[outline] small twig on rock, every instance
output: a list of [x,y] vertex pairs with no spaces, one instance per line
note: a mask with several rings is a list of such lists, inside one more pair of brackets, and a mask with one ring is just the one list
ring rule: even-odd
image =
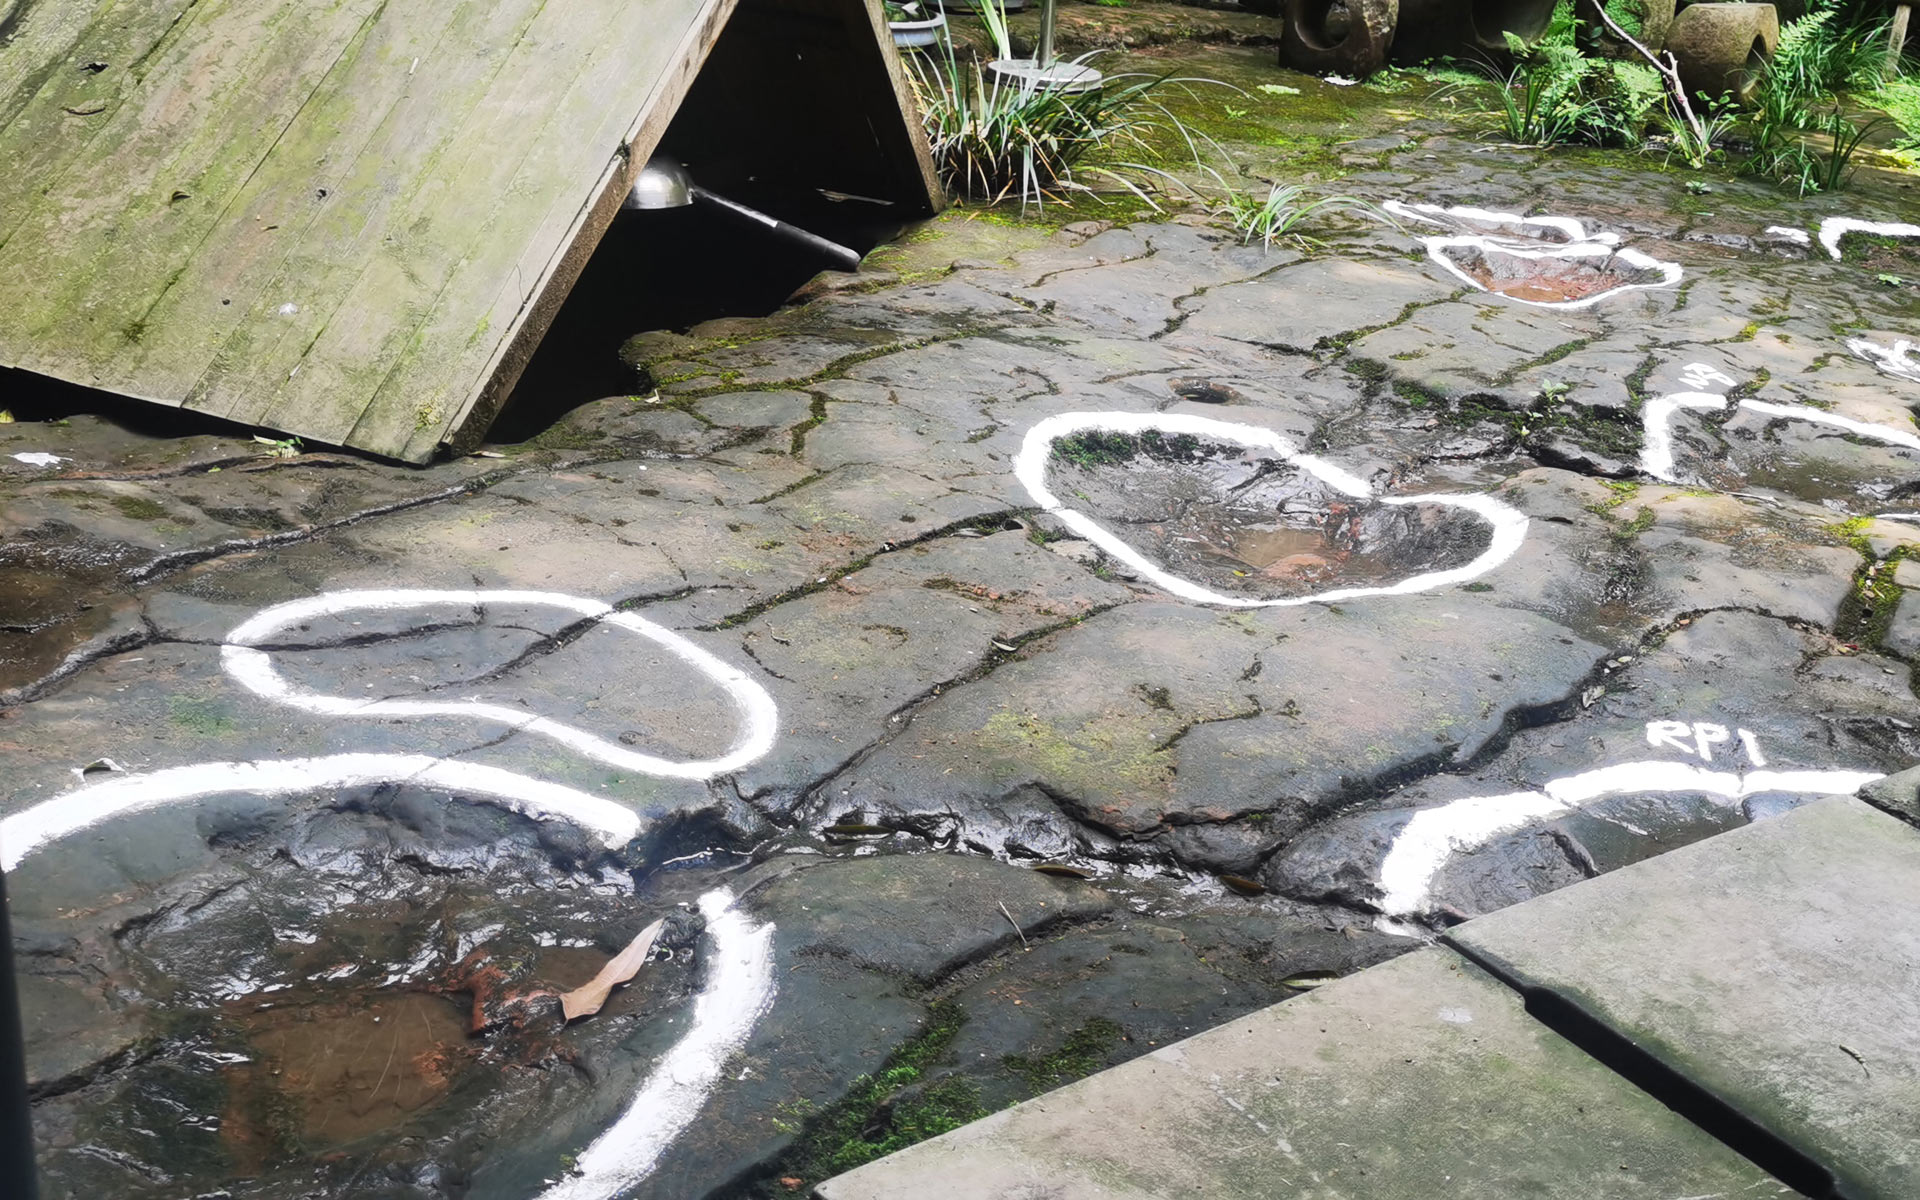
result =
[[1003,914],[1012,926],[1022,942],[1023,949],[1031,949],[1020,926],[1005,905],[1004,901],[999,901],[999,907]]

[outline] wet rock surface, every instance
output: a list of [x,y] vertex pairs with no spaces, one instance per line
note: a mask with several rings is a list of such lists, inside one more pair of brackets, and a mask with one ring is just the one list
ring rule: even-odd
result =
[[[1865,264],[1768,242],[1768,226],[1812,228],[1828,210],[1731,179],[1700,200],[1675,173],[1471,143],[1417,120],[1363,146],[1343,191],[1501,212],[1566,214],[1684,272],[1681,281],[1557,309],[1468,285],[1423,251],[1423,229],[1346,226],[1317,248],[1260,250],[1192,215],[1115,227],[1003,228],[950,215],[878,256],[876,267],[769,316],[633,337],[634,392],[579,407],[529,442],[417,471],[327,453],[277,457],[233,436],[141,437],[96,418],[0,425],[0,737],[16,916],[49,1195],[420,1196],[787,1195],[826,1174],[1409,948],[1462,915],[1487,911],[1910,766],[1920,755],[1913,578],[1916,387],[1847,347],[1920,329],[1920,306]],[[1070,447],[1045,463],[1058,508],[1036,503],[1014,468],[1035,424],[1084,412],[1206,417],[1286,441],[1294,458],[1227,445]],[[562,1027],[550,1005],[662,916],[670,935],[602,1013]],[[1464,569],[1494,545],[1486,520],[1424,497],[1474,497],[1525,524],[1517,549],[1474,575],[1414,591],[1315,601],[1318,591]],[[1260,608],[1195,602],[1100,546],[1066,512],[1082,511],[1159,569]],[[612,1176],[588,1148],[632,1110],[653,1123]],[[251,641],[233,633],[268,608],[331,596]],[[1868,182],[1847,197],[1885,219],[1908,197]],[[1328,488],[1301,454],[1361,481],[1364,497]],[[123,806],[90,824],[75,793]]]

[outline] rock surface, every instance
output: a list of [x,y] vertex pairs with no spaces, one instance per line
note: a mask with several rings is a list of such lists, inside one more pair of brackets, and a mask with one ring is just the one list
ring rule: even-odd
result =
[[[23,854],[15,898],[49,1196],[172,1195],[184,1187],[271,1200],[319,1191],[518,1198],[560,1183],[663,1069],[701,1082],[647,1113],[684,1112],[627,1193],[769,1197],[1405,950],[1446,926],[1920,762],[1912,578],[1915,385],[1848,349],[1849,336],[1911,337],[1916,308],[1869,264],[1805,254],[1766,229],[1811,226],[1829,209],[1732,178],[1697,197],[1679,176],[1602,156],[1479,144],[1400,74],[1350,88],[1274,71],[1270,49],[1182,50],[1131,61],[1245,84],[1229,119],[1204,88],[1168,101],[1252,164],[1366,197],[1567,216],[1685,271],[1680,284],[1550,308],[1464,283],[1419,240],[1458,229],[1328,218],[1316,244],[1251,245],[1201,212],[1052,227],[961,210],[909,233],[852,279],[817,283],[777,312],[630,338],[634,388],[563,413],[530,440],[417,471],[319,451],[282,457],[228,429],[155,436],[94,416],[0,424],[0,841]],[[1039,455],[1060,503],[1041,504],[1017,464],[1040,421],[1085,413],[1228,422],[1284,446],[1220,488],[1174,472],[1140,487],[1138,455]],[[1395,500],[1467,499],[1519,535],[1495,563],[1484,531],[1386,564],[1451,575],[1411,590],[1370,551]],[[530,1011],[530,993],[584,982],[642,926],[665,916],[675,936],[603,1014],[563,1029]],[[277,1011],[367,1050],[323,1077],[355,1119],[303,1107],[298,1049]],[[707,987],[752,1000],[750,934],[766,926],[765,1003],[685,1074]],[[1911,200],[1867,171],[1850,197],[1884,218]],[[67,832],[80,790],[130,808]],[[229,642],[258,613],[319,598],[265,635]],[[1178,589],[1197,579],[1265,606],[1208,603]],[[1216,519],[1245,482],[1273,511]],[[436,600],[346,594],[434,588]]]

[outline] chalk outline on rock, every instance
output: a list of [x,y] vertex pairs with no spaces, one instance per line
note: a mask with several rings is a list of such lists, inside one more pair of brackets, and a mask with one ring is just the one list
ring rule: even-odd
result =
[[10,871],[36,849],[114,818],[217,795],[247,793],[264,796],[283,796],[320,789],[403,784],[445,788],[469,794],[535,820],[566,820],[594,833],[611,850],[626,844],[641,832],[640,815],[614,801],[496,767],[424,755],[388,753],[346,753],[312,758],[200,763],[143,773],[122,775],[74,789],[0,820],[0,870]]
[[[1381,595],[1404,595],[1469,581],[1505,563],[1523,543],[1529,520],[1517,510],[1489,496],[1476,494],[1428,494],[1400,497],[1376,496],[1364,480],[1317,456],[1302,453],[1282,436],[1259,427],[1176,413],[1073,412],[1048,417],[1029,428],[1015,462],[1015,475],[1036,503],[1082,537],[1174,595],[1201,603],[1244,608],[1293,606]],[[1203,437],[1267,452],[1310,473],[1346,495],[1390,505],[1435,504],[1465,509],[1487,522],[1493,532],[1488,548],[1464,566],[1414,576],[1391,585],[1337,589],[1303,596],[1266,599],[1226,596],[1176,576],[1154,563],[1088,515],[1068,507],[1048,490],[1045,480],[1052,444],[1062,437],[1085,430],[1138,435],[1149,430]]]
[[[444,788],[490,801],[536,820],[566,820],[588,830],[610,849],[626,844],[640,831],[639,815],[612,801],[491,766],[413,755],[369,753],[274,761],[206,763],[111,779],[71,791],[0,820],[0,869],[12,873],[27,856],[50,843],[115,817],[218,794],[285,795],[313,790],[388,783]],[[741,1047],[776,995],[771,949],[774,924],[752,925],[736,908],[728,888],[703,893],[698,903],[715,947],[708,981],[695,1001],[691,1027],[654,1066],[620,1117],[578,1156],[582,1173],[543,1193],[543,1200],[608,1200],[646,1178],[669,1145],[694,1120],[719,1078],[724,1061]]]
[[1844,217],[1829,217],[1820,222],[1817,238],[1833,260],[1842,259],[1840,243],[1848,233],[1863,233],[1875,236],[1906,238],[1920,238],[1920,225],[1898,222],[1876,222]]
[[1883,773],[1845,770],[1753,770],[1742,775],[1685,762],[1653,760],[1617,764],[1553,780],[1539,790],[1470,797],[1419,810],[1395,836],[1379,868],[1382,916],[1375,924],[1385,932],[1424,937],[1409,921],[1429,911],[1433,880],[1455,855],[1482,847],[1496,837],[1579,809],[1605,797],[1646,793],[1697,792],[1729,805],[1762,792],[1781,792],[1820,795],[1851,795]]
[[[264,609],[231,631],[222,646],[222,665],[230,676],[256,694],[316,715],[351,717],[397,717],[460,716],[497,722],[514,730],[546,737],[599,762],[660,777],[703,780],[740,768],[766,754],[777,736],[777,709],[770,695],[747,675],[682,636],[633,613],[619,611],[602,602],[550,592],[503,589],[472,590],[382,589],[325,593]],[[295,690],[275,669],[269,654],[255,645],[296,622],[357,611],[380,611],[433,606],[483,607],[487,604],[557,607],[605,625],[626,629],[655,642],[725,691],[742,715],[741,728],[728,752],[718,758],[681,762],[635,752],[593,734],[523,710],[472,701],[358,700]]]
[[1512,226],[1522,232],[1531,227],[1560,231],[1567,242],[1586,242],[1617,244],[1619,236],[1609,232],[1586,234],[1583,223],[1576,219],[1549,215],[1531,216],[1493,211],[1470,206],[1447,207],[1433,204],[1388,200],[1380,205],[1386,212],[1406,218],[1446,227],[1450,221],[1462,221],[1479,225]]
[[1872,364],[1884,374],[1920,383],[1920,347],[1906,339],[1898,339],[1891,348],[1865,338],[1855,337],[1847,340],[1846,344],[1850,352]]
[[[1667,483],[1679,482],[1674,463],[1671,420],[1676,411],[1721,408],[1729,403],[1726,394],[1689,391],[1665,394],[1648,400],[1643,411],[1643,443],[1639,461],[1643,472]],[[1809,406],[1791,405],[1742,397],[1733,406],[1763,415],[1827,425],[1854,434],[1920,452],[1920,435],[1889,426],[1859,421]],[[1692,364],[1687,370],[1711,370],[1700,364]]]
[[757,1021],[770,1008],[777,990],[773,970],[773,923],[754,925],[735,907],[730,890],[721,887],[699,897],[699,908],[715,945],[707,982],[695,1001],[691,1026],[657,1063],[622,1114],[576,1157],[577,1174],[541,1192],[538,1200],[609,1200],[646,1179],[671,1143],[692,1123],[719,1079],[728,1058],[743,1047]]
[[[396,716],[477,715],[552,738],[591,757],[655,775],[704,780],[764,755],[777,733],[777,711],[769,694],[744,674],[670,630],[597,601],[538,591],[388,589],[330,593],[267,608],[236,627],[222,644],[222,668],[256,694],[323,715]],[[570,726],[496,706],[465,702],[356,701],[295,691],[275,670],[268,654],[252,645],[297,621],[352,611],[385,611],[450,603],[476,609],[487,603],[553,606],[635,632],[658,643],[727,691],[746,718],[733,748],[722,758],[685,764],[630,752]],[[0,819],[0,870],[13,871],[30,853],[114,818],[223,794],[284,796],[323,789],[398,784],[442,788],[539,820],[566,820],[594,834],[610,850],[625,845],[641,832],[642,817],[614,801],[498,767],[424,755],[351,753],[310,758],[202,763],[113,778],[77,788]],[[741,1047],[774,998],[771,923],[752,925],[734,906],[732,892],[723,887],[700,896],[699,905],[716,948],[709,979],[695,1001],[692,1025],[653,1067],[621,1116],[579,1156],[581,1172],[542,1194],[555,1200],[607,1200],[647,1178],[667,1148],[695,1118],[718,1081],[726,1059]]]
[[[1432,260],[1467,285],[1521,304],[1550,309],[1580,309],[1628,291],[1667,288],[1679,283],[1684,271],[1679,264],[1660,260],[1630,247],[1619,247],[1618,235],[1606,233],[1587,234],[1582,223],[1574,218],[1548,216],[1530,217],[1469,207],[1447,207],[1390,200],[1381,207],[1397,215],[1444,226],[1443,217],[1481,225],[1511,225],[1523,232],[1529,227],[1552,229],[1564,234],[1568,240],[1557,244],[1530,245],[1516,239],[1477,234],[1419,237]],[[1561,301],[1537,301],[1495,292],[1460,268],[1444,251],[1462,246],[1526,259],[1616,257],[1639,269],[1660,271],[1662,278],[1659,282],[1627,283],[1590,296]]]

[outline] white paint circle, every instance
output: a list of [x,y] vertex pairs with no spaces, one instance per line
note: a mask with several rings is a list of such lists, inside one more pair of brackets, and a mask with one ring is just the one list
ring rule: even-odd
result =
[[1377,925],[1386,932],[1421,935],[1406,919],[1424,914],[1431,905],[1433,880],[1452,857],[1482,847],[1497,836],[1570,812],[1606,797],[1642,793],[1695,792],[1729,805],[1764,791],[1826,795],[1850,795],[1882,774],[1849,770],[1755,770],[1742,774],[1685,762],[1643,761],[1617,764],[1553,780],[1538,790],[1465,798],[1417,811],[1395,837],[1379,869],[1382,917]]
[[[1202,603],[1243,608],[1294,606],[1380,595],[1404,595],[1469,581],[1497,567],[1513,555],[1523,543],[1529,520],[1515,509],[1488,496],[1472,494],[1430,494],[1400,497],[1375,496],[1365,481],[1331,462],[1300,452],[1279,434],[1253,426],[1182,414],[1104,412],[1079,412],[1056,415],[1040,421],[1027,432],[1015,463],[1016,476],[1033,500],[1080,536],[1171,594]],[[1395,584],[1335,589],[1303,596],[1261,599],[1224,595],[1173,574],[1146,558],[1087,514],[1068,507],[1048,489],[1045,479],[1052,444],[1062,437],[1089,431],[1130,434],[1154,431],[1190,435],[1235,444],[1272,455],[1310,473],[1346,495],[1390,505],[1435,504],[1468,510],[1488,523],[1493,533],[1488,548],[1464,566],[1409,577]]]
[[[388,589],[328,593],[267,608],[231,630],[222,647],[223,667],[235,680],[254,693],[305,712],[341,717],[463,717],[500,723],[515,730],[546,737],[598,762],[659,777],[704,780],[745,766],[770,750],[777,733],[777,709],[771,696],[754,680],[684,637],[636,614],[619,611],[604,603],[558,593],[522,590],[458,590]],[[505,706],[468,701],[360,700],[297,690],[278,672],[269,654],[255,645],[298,622],[355,611],[381,611],[442,606],[476,608],[489,604],[553,607],[633,633],[656,643],[727,693],[741,716],[739,731],[726,753],[711,759],[678,761],[639,752],[555,720]]]
[[[1509,240],[1479,235],[1462,235],[1448,237],[1432,236],[1421,239],[1431,259],[1467,285],[1517,303],[1549,309],[1581,309],[1629,291],[1667,288],[1677,284],[1683,275],[1679,264],[1659,260],[1630,247],[1617,247],[1610,243],[1588,241],[1556,245],[1524,246]],[[1589,296],[1561,301],[1538,301],[1495,292],[1460,268],[1445,251],[1453,248],[1473,248],[1485,255],[1499,254],[1530,260],[1558,259],[1617,258],[1638,269],[1660,272],[1658,281],[1626,283]]]

